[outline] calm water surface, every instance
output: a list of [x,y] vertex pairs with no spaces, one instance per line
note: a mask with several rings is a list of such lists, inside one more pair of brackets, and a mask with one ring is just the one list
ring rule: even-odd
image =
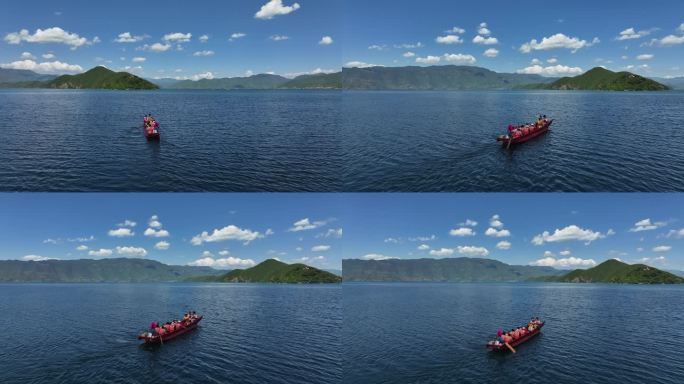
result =
[[[345,189],[349,191],[492,191],[506,192],[525,191],[684,191],[684,92],[639,93],[615,92],[344,92],[342,106],[344,129]],[[532,120],[540,114],[546,114],[555,120],[551,133],[523,144],[511,151],[504,150],[494,139],[505,131],[508,123],[518,124]]]
[[[538,284],[345,284],[343,288],[344,323],[343,327],[344,383],[673,383],[681,383],[684,376],[681,342],[684,338],[684,287]],[[516,354],[489,353],[483,345],[500,329],[523,324],[533,315],[543,317],[547,322],[540,336],[518,347]]]
[[[341,189],[338,171],[340,164],[340,91],[239,91],[232,92],[190,91],[118,92],[98,91],[29,90],[0,90],[0,190],[11,191],[328,191]],[[143,136],[142,116],[150,112],[161,122],[162,138],[160,143],[148,143]]]
[[[0,285],[0,313],[6,314],[6,326],[0,341],[0,383],[89,383],[106,382],[129,383],[335,383],[341,380],[341,286],[222,285],[208,284],[100,284],[49,285],[22,284],[18,285]],[[182,316],[183,312],[194,309],[205,316],[198,329],[158,347],[144,347],[135,339],[139,330],[146,328],[152,320],[165,321]]]

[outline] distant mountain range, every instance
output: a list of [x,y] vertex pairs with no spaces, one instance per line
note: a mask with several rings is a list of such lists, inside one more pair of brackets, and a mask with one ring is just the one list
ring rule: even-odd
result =
[[90,283],[111,282],[118,283],[141,282],[168,282],[183,281],[196,276],[218,275],[219,271],[206,267],[182,266],[171,266],[153,260],[120,258],[118,259],[100,259],[28,261],[18,261],[14,260],[0,261],[0,282],[82,283]]
[[0,84],[5,83],[14,83],[29,82],[44,81],[48,81],[52,80],[58,76],[51,75],[44,75],[36,73],[32,71],[28,70],[6,69],[0,68]]
[[302,264],[287,264],[273,259],[269,259],[249,269],[236,269],[219,276],[206,276],[193,278],[192,281],[213,282],[244,283],[276,283],[299,284],[338,283],[342,281],[341,277],[326,271]]
[[652,80],[653,80],[666,85],[675,90],[684,90],[684,77],[664,78],[657,77],[653,77]]
[[[30,71],[23,71],[18,76],[15,72],[6,78],[10,81],[0,81],[0,88],[47,88],[70,89],[95,89],[118,90],[147,90],[158,89],[158,86],[150,82],[139,77],[126,72],[115,72],[101,66],[98,66],[86,72],[76,75],[64,75],[57,77],[39,75]],[[0,78],[7,69],[0,71]]]
[[264,74],[260,74],[247,77],[242,77],[211,79],[204,79],[195,81],[191,80],[179,80],[169,79],[149,80],[166,89],[184,89],[207,90],[264,90],[287,89],[337,89],[341,88],[341,78],[340,73],[326,74],[303,75],[290,79],[278,75]]
[[627,264],[617,260],[608,260],[597,266],[589,269],[583,270],[578,269],[558,278],[552,279],[553,281],[557,281],[575,283],[611,283],[634,284],[679,284],[684,283],[684,278],[675,275],[644,264]]
[[625,71],[621,72],[614,72],[601,67],[596,67],[579,76],[562,78],[549,84],[541,85],[537,87],[542,89],[563,90],[589,90],[612,91],[659,91],[668,90],[669,87],[656,81]]
[[471,258],[462,258],[432,259],[396,259],[375,261],[371,260],[343,260],[343,279],[347,282],[361,281],[372,282],[517,282],[526,281],[537,277],[558,276],[565,273],[550,267],[525,266],[509,265],[493,259]]

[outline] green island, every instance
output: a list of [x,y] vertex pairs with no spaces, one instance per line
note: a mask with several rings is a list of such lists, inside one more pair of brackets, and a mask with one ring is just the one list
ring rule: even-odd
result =
[[158,86],[150,82],[139,77],[126,72],[115,72],[104,67],[98,66],[84,73],[76,75],[64,75],[50,81],[45,84],[45,88],[72,89],[97,89],[120,90],[151,90],[158,89]]
[[430,259],[350,260],[343,260],[343,277],[345,282],[452,282],[456,283],[473,282],[548,282],[583,283],[660,284],[675,284],[684,283],[684,279],[672,273],[642,264],[627,264],[617,260],[609,260],[595,267],[584,270],[579,269],[569,272],[548,267],[510,265],[496,260],[464,257],[464,258]]
[[298,263],[294,264],[287,264],[274,259],[269,259],[251,268],[245,269],[237,269],[218,276],[203,276],[191,278],[192,281],[211,282],[238,283],[271,283],[294,284],[325,284],[342,283],[342,278],[329,272],[325,271],[303,264]]
[[564,77],[549,84],[538,85],[537,87],[541,89],[560,90],[587,90],[610,91],[662,91],[671,89],[667,86],[658,82],[626,71],[618,72],[614,72],[601,67],[596,67],[585,73],[574,77]]

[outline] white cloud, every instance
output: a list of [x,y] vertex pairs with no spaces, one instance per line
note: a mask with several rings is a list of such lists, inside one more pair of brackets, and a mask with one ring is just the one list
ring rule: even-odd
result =
[[236,40],[241,39],[247,36],[245,33],[232,33],[229,39],[230,42],[232,42]]
[[458,27],[453,27],[452,29],[445,31],[445,33],[450,34],[462,34],[466,32],[466,30],[462,28]]
[[460,237],[473,236],[476,234],[473,230],[472,228],[467,227],[463,227],[461,228],[451,229],[449,233],[452,236]]
[[235,257],[231,257],[225,258],[215,259],[212,257],[205,257],[194,261],[187,264],[193,266],[203,266],[210,267],[218,269],[226,269],[251,267],[257,264],[253,259],[243,259]]
[[484,51],[483,55],[487,57],[493,58],[498,56],[499,52],[498,50],[494,48],[491,48]]
[[323,36],[319,42],[317,43],[320,45],[329,45],[333,44],[334,41],[333,41],[332,37],[328,36]]
[[571,49],[573,53],[583,48],[591,46],[600,42],[599,38],[596,38],[591,42],[574,37],[570,37],[560,33],[548,37],[544,37],[540,43],[535,39],[533,39],[529,42],[522,45],[519,50],[523,53],[529,53],[534,50],[566,49]]
[[316,245],[318,246],[313,246],[311,249],[312,252],[326,252],[330,250],[331,248],[331,246],[327,245]]
[[634,227],[629,230],[631,232],[639,232],[653,230],[664,226],[667,224],[664,222],[652,222],[650,218],[646,218],[646,219],[641,220],[634,224]]
[[67,241],[70,242],[77,242],[81,243],[94,241],[95,239],[95,237],[91,235],[92,236],[86,237],[68,238]]
[[487,23],[483,22],[481,23],[480,24],[478,30],[478,34],[483,35],[487,35],[491,34],[491,32],[488,28],[488,27]]
[[126,219],[124,222],[116,224],[120,227],[131,227],[131,228],[136,226],[138,224],[134,221]]
[[29,59],[34,60],[35,58],[35,56],[29,52],[23,52],[21,55],[21,59]]
[[374,44],[367,47],[368,50],[374,50],[381,51],[387,49],[387,46],[383,44],[383,45]]
[[494,45],[498,44],[498,39],[494,37],[484,37],[480,35],[477,35],[477,36],[473,38],[473,43],[477,44],[488,45]]
[[0,68],[9,69],[31,70],[38,73],[49,74],[75,73],[79,73],[83,72],[83,68],[79,65],[65,63],[58,61],[38,63],[32,60],[22,60],[4,64],[0,64]]
[[416,62],[418,63],[427,64],[436,64],[440,62],[441,58],[437,56],[429,56],[425,57],[420,57],[416,58]]
[[486,230],[485,235],[492,237],[507,237],[511,236],[511,235],[510,231],[506,229],[502,229],[498,230],[494,228],[491,227]]
[[638,39],[648,35],[652,32],[647,30],[643,31],[638,31],[638,32],[633,28],[629,28],[624,30],[623,30],[616,39],[617,40],[621,41],[625,40]]
[[421,251],[425,251],[430,249],[430,246],[426,244],[422,244],[418,246],[417,249]]
[[26,255],[21,258],[22,261],[33,261],[37,262],[51,260],[56,260],[58,259],[37,255]]
[[654,57],[654,55],[652,54],[641,54],[636,57],[637,60],[645,61],[648,60],[652,60]]
[[282,0],[271,0],[261,7],[259,11],[255,14],[255,18],[264,20],[268,20],[272,19],[276,16],[281,15],[286,15],[295,11],[301,7],[298,3],[294,3],[290,6],[284,6]]
[[682,23],[677,29],[679,32],[684,34],[684,23]]
[[341,228],[337,228],[339,229],[328,229],[328,231],[327,232],[316,235],[316,238],[342,238],[343,234],[343,229]]
[[209,36],[207,35],[203,35],[199,37],[199,41],[202,43],[207,43],[209,40]]
[[417,55],[413,52],[410,51],[406,52],[402,55],[402,56],[406,58],[411,58],[416,56]]
[[85,251],[89,249],[89,247],[85,245],[80,245],[75,249],[78,251]]
[[574,240],[579,241],[583,241],[588,244],[599,239],[605,238],[607,236],[599,232],[588,229],[583,229],[576,225],[570,225],[562,229],[556,229],[553,234],[552,234],[545,230],[542,234],[536,235],[531,242],[536,245],[541,245],[547,242],[553,242],[570,241]]
[[18,32],[10,33],[5,36],[4,40],[10,44],[20,44],[21,42],[36,43],[46,43],[63,44],[71,46],[72,50],[84,45],[99,42],[99,39],[95,38],[91,41],[74,33],[68,32],[58,27],[54,27],[43,30],[38,28],[33,35],[28,30],[24,29]]
[[248,229],[242,229],[234,225],[229,225],[220,229],[216,229],[210,234],[206,231],[193,237],[190,242],[194,245],[200,245],[205,242],[215,242],[232,240],[241,241],[248,243],[253,241],[262,236],[259,232]]
[[231,253],[227,250],[222,250],[217,253],[222,256],[226,256],[230,254]]
[[192,33],[181,33],[177,32],[175,33],[171,33],[164,35],[162,39],[167,42],[178,43],[183,43],[190,42],[192,37]]
[[657,246],[652,249],[653,252],[667,252],[671,250],[673,248],[670,246],[660,245],[662,246]]
[[571,251],[567,250],[565,250],[558,253],[562,256],[569,256],[571,253]]
[[170,243],[166,241],[161,241],[157,243],[156,243],[154,247],[155,249],[162,250],[168,250],[170,247]]
[[319,220],[321,221],[312,221],[308,218],[304,218],[294,223],[292,227],[288,231],[292,232],[296,232],[315,229],[323,226],[327,224],[327,221]]
[[511,243],[507,241],[501,241],[497,243],[496,248],[499,249],[503,250],[507,250],[511,248]]
[[141,257],[139,258],[145,257],[148,253],[145,249],[140,247],[124,246],[117,246],[116,249],[117,254],[122,255],[126,257]]
[[579,268],[586,267],[586,268],[595,266],[597,264],[595,260],[591,259],[583,259],[575,257],[563,258],[558,259],[549,256],[543,258],[529,264],[536,266],[542,266],[558,268]]
[[430,255],[439,257],[443,257],[450,256],[454,254],[454,250],[450,248],[442,248],[438,249],[434,249],[429,252]]
[[282,41],[289,40],[289,37],[285,35],[273,35],[268,38],[274,41]]
[[673,35],[669,35],[660,39],[653,39],[649,45],[658,45],[667,47],[669,46],[673,46],[677,45],[684,44],[684,34],[680,36]]
[[467,54],[445,54],[443,57],[445,61],[453,63],[455,63],[467,65],[471,65],[475,64],[477,60],[474,56]]
[[134,36],[129,32],[125,32],[120,34],[119,34],[117,39],[114,40],[115,42],[120,43],[132,43],[139,42],[143,40],[149,36],[144,35],[140,36]]
[[211,50],[204,50],[202,51],[198,51],[194,53],[193,52],[193,56],[198,57],[204,57],[211,56],[215,55],[215,52]]
[[638,260],[636,260],[636,262],[641,263],[652,265],[657,264],[664,264],[666,261],[666,257],[662,256],[658,256],[660,257],[652,257],[654,258],[645,257]]
[[554,77],[564,75],[578,75],[584,72],[581,67],[572,67],[561,65],[550,66],[544,67],[540,65],[534,65],[516,71],[517,73],[522,74],[535,74],[545,76]]
[[205,79],[210,80],[214,78],[214,76],[212,72],[206,72],[204,73],[196,74],[189,77],[186,77],[182,79],[184,80],[188,80],[197,81]]
[[684,238],[684,228],[677,230],[670,230],[666,236],[666,237],[671,238],[669,237]]
[[395,238],[391,237],[384,239],[384,242],[387,243],[392,243],[396,244],[400,242],[400,239]]
[[148,228],[144,231],[144,235],[148,237],[156,237],[154,238],[168,237],[171,235],[170,234],[167,230],[163,229],[156,230],[152,228]]
[[498,228],[503,227],[504,225],[500,219],[500,216],[497,214],[491,217],[489,222],[491,227]]
[[468,219],[465,222],[458,224],[462,226],[467,226],[474,227],[478,225],[478,222],[474,220]]
[[169,44],[153,43],[155,44],[150,45],[146,44],[141,47],[140,46],[137,50],[147,51],[156,53],[165,52],[172,48],[173,47]]
[[418,42],[414,43],[395,44],[394,47],[394,48],[401,49],[416,49],[421,48],[424,46],[421,42]]
[[351,62],[347,62],[344,66],[346,68],[362,68],[379,67],[383,67],[383,65],[373,64],[366,63],[361,61],[349,61]]
[[52,53],[47,53],[42,55],[41,55],[43,59],[50,60],[55,59],[57,57]]
[[112,237],[129,237],[134,236],[135,233],[129,228],[122,227],[122,228],[113,229],[108,231],[108,235]]
[[110,249],[101,249],[97,250],[92,250],[88,252],[88,255],[96,257],[108,257],[112,255],[113,253],[114,252]]
[[556,58],[551,58],[547,60],[547,63],[552,64],[554,64],[558,62],[558,59]]
[[471,257],[485,257],[489,255],[489,251],[484,247],[470,246],[458,246],[456,250],[459,254],[463,254],[468,256]]
[[433,234],[431,235],[425,236],[409,237],[408,240],[412,242],[420,242],[433,241],[437,239],[437,236]]
[[134,57],[132,60],[132,62],[137,63],[141,63],[146,61],[147,59],[144,57]]
[[463,42],[462,38],[460,36],[451,34],[453,35],[438,36],[435,40],[437,43],[442,44],[452,45],[453,44],[462,44]]
[[367,254],[362,257],[362,259],[367,260],[377,260],[375,261],[385,260],[398,259],[397,257],[393,257],[380,254],[376,254],[372,253],[374,254]]

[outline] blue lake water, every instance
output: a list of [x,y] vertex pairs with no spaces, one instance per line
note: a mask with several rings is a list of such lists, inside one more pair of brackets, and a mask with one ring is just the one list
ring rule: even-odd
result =
[[[550,383],[681,383],[684,376],[681,347],[684,331],[684,286],[645,286],[538,284],[345,284],[343,288],[343,362],[344,383]],[[494,337],[498,328],[511,328],[526,322],[532,316],[540,316],[547,322],[540,335],[517,348],[517,354],[499,354],[486,351],[485,342]]]
[[[516,91],[512,92],[345,92],[341,103],[344,129],[345,191],[495,191],[499,192],[536,191],[684,191],[684,92],[640,93],[616,92],[585,92]],[[505,132],[509,123],[517,124],[530,121],[544,113],[555,120],[550,133],[507,151],[494,139]]]
[[[11,191],[318,191],[339,190],[340,142],[339,108],[341,92],[327,91],[237,91],[233,92],[185,91],[123,92],[44,90],[1,90],[0,99],[0,190]],[[162,130],[161,143],[147,142],[143,136],[142,116],[150,112],[160,121]]]
[[[341,380],[341,286],[313,286],[182,284],[86,284],[60,285],[18,284],[0,286],[0,311],[5,317],[5,329],[0,340],[0,383],[85,383],[106,382],[129,383],[333,383]],[[139,330],[145,329],[152,320],[165,321],[176,318],[192,308],[205,316],[198,329],[158,347],[142,347],[136,339]]]

